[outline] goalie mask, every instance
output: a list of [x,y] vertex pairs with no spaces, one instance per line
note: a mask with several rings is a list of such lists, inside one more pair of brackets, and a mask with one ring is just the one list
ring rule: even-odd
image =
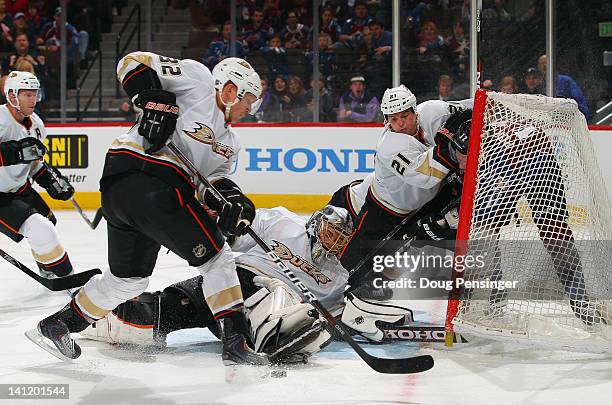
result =
[[314,263],[320,266],[329,263],[336,263],[339,255],[349,241],[352,231],[352,221],[347,210],[343,208],[327,205],[322,209],[314,213],[308,221],[306,225],[307,231],[311,241],[311,256]]

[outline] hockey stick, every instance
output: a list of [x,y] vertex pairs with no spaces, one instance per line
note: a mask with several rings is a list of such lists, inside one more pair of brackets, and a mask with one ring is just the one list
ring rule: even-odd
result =
[[[322,305],[315,296],[279,257],[270,247],[251,227],[247,226],[246,231],[266,253],[308,300],[308,301],[327,321],[326,327],[332,332],[337,332],[371,368],[380,373],[401,374],[417,373],[431,369],[435,363],[430,355],[425,355],[408,358],[398,359],[380,358],[371,355],[361,348],[351,336],[347,327],[337,321]],[[227,203],[225,198],[197,169],[178,147],[171,142],[167,146],[200,182],[208,188],[220,202]]]
[[90,220],[79,205],[71,196],[70,200],[73,206],[88,225],[94,231],[103,217],[103,216],[102,212],[100,207],[96,212],[93,220]]
[[[89,219],[80,206],[73,197],[69,199],[73,206],[88,225],[93,231],[97,226],[101,220],[103,215],[100,207],[97,211],[95,215],[93,221]],[[47,169],[56,182],[59,182],[59,179],[56,174],[49,165],[43,162],[43,166]]]
[[57,278],[50,279],[41,276],[33,271],[1,249],[0,250],[0,255],[7,261],[31,277],[46,288],[52,291],[61,291],[82,286],[92,277],[97,274],[101,274],[100,269],[92,269],[79,273]]

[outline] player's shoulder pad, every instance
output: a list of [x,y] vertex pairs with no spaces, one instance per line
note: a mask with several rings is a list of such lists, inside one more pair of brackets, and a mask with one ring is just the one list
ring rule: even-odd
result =
[[428,100],[417,105],[417,111],[421,116],[422,119],[424,115],[427,116],[435,116],[446,115],[452,112],[450,110],[450,105],[448,102],[440,100]]
[[393,156],[403,151],[417,149],[423,145],[415,137],[407,134],[399,133],[388,130],[384,133],[383,137],[377,146],[376,153],[380,156]]
[[142,64],[150,68],[154,69],[154,58],[159,56],[151,52],[136,51],[128,54],[121,58],[117,65],[117,77],[120,82],[123,82],[125,75],[129,72],[133,70],[138,66]]

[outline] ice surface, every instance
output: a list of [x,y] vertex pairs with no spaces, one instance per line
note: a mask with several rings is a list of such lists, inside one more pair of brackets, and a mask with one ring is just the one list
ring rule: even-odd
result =
[[[410,343],[375,346],[366,349],[381,356],[397,357],[431,353],[436,361],[434,369],[418,375],[383,375],[372,371],[345,344],[335,343],[313,357],[307,365],[287,369],[287,378],[275,378],[252,384],[228,384],[221,366],[220,344],[207,330],[197,329],[174,332],[168,338],[168,348],[161,352],[128,350],[97,342],[79,339],[84,354],[72,363],[61,362],[27,340],[22,333],[36,325],[38,320],[62,307],[68,299],[66,294],[49,292],[4,260],[0,260],[0,384],[41,383],[70,384],[70,400],[42,400],[38,403],[119,404],[472,404],[539,404],[608,403],[612,392],[612,358],[604,356],[524,349],[506,344],[479,341],[447,350],[440,344],[419,347]],[[93,232],[75,212],[61,210],[57,214],[60,235],[75,267],[82,270],[94,267],[106,268],[106,228],[104,222]],[[149,289],[160,289],[173,282],[194,276],[195,272],[173,254],[162,250]],[[415,320],[439,322],[445,310],[444,302],[428,302],[410,303],[415,310]],[[26,241],[16,244],[6,237],[0,236],[2,248],[34,270],[35,266]],[[37,403],[27,400],[18,403]]]

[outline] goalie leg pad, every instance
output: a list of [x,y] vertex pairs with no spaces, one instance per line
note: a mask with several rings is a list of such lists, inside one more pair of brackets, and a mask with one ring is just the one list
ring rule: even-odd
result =
[[202,288],[203,278],[201,275],[170,285],[164,289],[162,295],[162,301],[160,321],[160,327],[166,334],[176,330],[200,327],[208,327],[215,336],[219,337],[218,327],[210,310],[205,300]]
[[396,305],[387,304],[375,301],[367,301],[360,298],[349,292],[346,301],[346,305],[341,318],[342,322],[358,334],[371,341],[380,342],[384,337],[384,333],[380,326],[384,324],[403,324],[413,322],[413,316],[412,311],[408,308]]
[[95,322],[81,332],[83,336],[93,340],[102,341],[114,344],[129,344],[161,348],[165,348],[165,334],[159,332],[159,324],[160,292],[154,293],[144,293],[134,299],[128,301],[121,304],[115,309],[107,314],[107,316]]

